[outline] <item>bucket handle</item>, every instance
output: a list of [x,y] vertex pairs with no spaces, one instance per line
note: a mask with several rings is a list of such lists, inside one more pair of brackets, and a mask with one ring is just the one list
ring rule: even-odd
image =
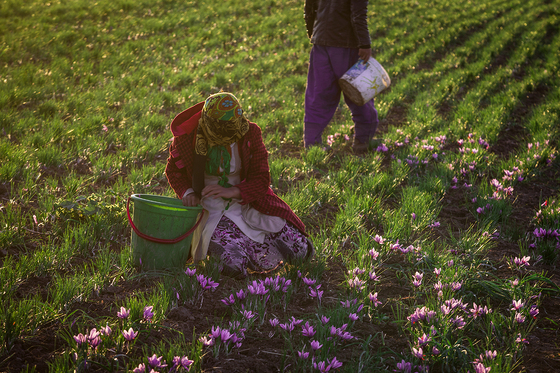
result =
[[145,234],[141,232],[135,225],[132,220],[130,213],[129,206],[131,197],[128,197],[126,209],[127,209],[127,216],[130,224],[134,232],[140,237],[147,240],[155,243],[168,244],[173,244],[177,243],[181,241],[190,235],[198,226],[201,222],[204,215],[205,210],[202,210],[200,217],[194,226],[190,229],[184,234],[174,239],[162,239],[153,237]]

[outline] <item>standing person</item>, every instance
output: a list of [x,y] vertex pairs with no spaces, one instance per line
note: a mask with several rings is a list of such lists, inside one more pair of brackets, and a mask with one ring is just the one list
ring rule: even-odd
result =
[[[306,0],[304,16],[308,34],[313,44],[310,54],[310,60],[305,97],[304,142],[306,147],[321,143],[321,135],[333,116],[339,103],[341,91],[338,81],[350,67],[356,63],[359,58],[367,62],[372,55],[367,20],[368,0]],[[378,116],[372,100],[362,106],[355,105],[345,94],[344,99],[352,113],[352,117],[354,124],[354,139],[352,147],[355,152],[362,152],[366,151],[378,125]]]
[[174,136],[165,172],[170,185],[186,207],[201,204],[208,213],[193,234],[191,254],[195,261],[205,260],[208,254],[220,260],[225,274],[238,277],[246,277],[248,269],[255,272],[265,272],[275,269],[283,261],[310,258],[315,250],[305,234],[305,226],[284,201],[274,194],[270,187],[268,156],[259,127],[246,119],[237,98],[232,93],[218,93],[208,97],[205,102],[201,102],[177,115],[170,125]]

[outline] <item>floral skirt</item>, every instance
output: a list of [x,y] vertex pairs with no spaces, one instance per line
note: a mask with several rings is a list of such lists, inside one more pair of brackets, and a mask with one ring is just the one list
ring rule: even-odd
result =
[[247,275],[248,270],[253,273],[268,273],[278,268],[283,262],[306,258],[309,250],[307,237],[287,221],[283,229],[276,233],[267,234],[262,244],[251,239],[247,236],[228,218],[223,215],[212,236],[208,251],[209,255],[219,260],[223,266],[222,271],[226,275],[243,277]]

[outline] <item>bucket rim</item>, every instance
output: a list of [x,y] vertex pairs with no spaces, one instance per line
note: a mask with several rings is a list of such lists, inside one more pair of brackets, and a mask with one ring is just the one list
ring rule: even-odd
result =
[[161,202],[143,198],[145,196],[154,196],[154,197],[171,199],[175,200],[175,198],[170,197],[166,196],[146,194],[132,194],[130,198],[134,201],[138,201],[147,203],[160,206],[178,208],[176,209],[191,210],[196,210],[200,211],[203,210],[203,206],[195,206],[189,207],[181,205],[172,205]]

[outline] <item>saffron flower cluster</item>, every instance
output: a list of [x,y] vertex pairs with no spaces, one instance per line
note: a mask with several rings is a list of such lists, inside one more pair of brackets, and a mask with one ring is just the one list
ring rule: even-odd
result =
[[[168,367],[167,363],[162,356],[159,357],[155,354],[148,358],[148,364],[142,363],[137,367],[133,369],[133,373],[137,373],[156,372],[156,369],[162,369]],[[175,356],[172,361],[172,365],[169,369],[169,372],[177,372],[182,370],[189,371],[194,361],[189,359],[187,356]]]
[[213,281],[212,279],[201,274],[200,274],[196,276],[196,277],[200,285],[203,290],[210,290],[214,291],[219,285],[219,283]]

